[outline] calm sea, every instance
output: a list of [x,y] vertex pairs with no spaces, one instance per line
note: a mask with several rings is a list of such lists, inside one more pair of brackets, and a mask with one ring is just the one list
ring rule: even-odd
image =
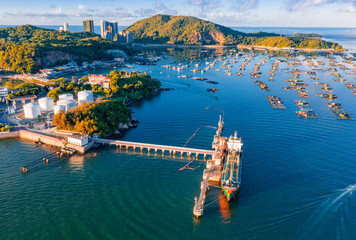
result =
[[[267,81],[269,68],[275,59],[271,57],[261,69],[263,73],[260,80],[266,81],[271,93],[262,92],[249,76],[255,64],[268,55],[259,54],[247,65],[244,77],[225,76],[222,71],[208,71],[202,76],[220,83],[216,86],[203,81],[179,78],[178,75],[193,75],[194,64],[180,73],[160,67],[194,55],[199,55],[199,50],[168,50],[168,57],[160,61],[157,66],[135,66],[127,70],[145,71],[163,82],[163,87],[175,88],[132,107],[134,117],[140,121],[138,128],[131,130],[124,136],[123,140],[183,146],[198,127],[205,126],[217,126],[219,111],[204,110],[208,105],[225,111],[225,126],[223,134],[228,136],[237,130],[243,141],[242,188],[237,200],[227,203],[218,188],[211,188],[208,194],[203,219],[196,221],[193,216],[194,197],[199,194],[204,162],[195,162],[193,167],[202,166],[194,170],[179,171],[189,160],[185,158],[117,151],[115,149],[102,151],[91,157],[74,157],[69,160],[53,158],[48,165],[43,165],[39,158],[52,152],[47,147],[34,145],[30,142],[15,140],[0,141],[0,239],[255,239],[264,240],[287,239],[297,240],[312,239],[356,239],[356,151],[354,146],[356,141],[355,121],[336,120],[327,109],[326,101],[315,95],[320,89],[306,73],[309,68],[302,60],[301,77],[307,83],[310,96],[307,100],[320,119],[299,119],[294,112],[298,109],[294,104],[294,100],[299,99],[295,91],[283,91],[282,87],[288,85],[285,81],[291,74],[283,72],[288,66],[281,63],[274,82]],[[330,84],[346,111],[356,114],[356,99],[343,83],[333,81],[328,72],[319,71],[317,75],[321,81]],[[310,29],[342,44],[354,43],[355,29]],[[210,149],[214,130],[204,127],[187,146]],[[271,108],[266,99],[267,94],[281,97],[287,109],[278,111]],[[355,76],[345,74],[351,70],[337,71],[349,81],[356,84]],[[26,176],[20,174],[19,168],[26,164],[33,164]],[[230,71],[237,72],[244,58],[240,58]],[[326,57],[317,57],[326,64],[321,69],[329,67]],[[194,61],[204,69],[206,60]],[[219,92],[213,94],[206,91],[215,86]],[[96,73],[109,73],[109,68]],[[301,32],[293,28],[288,33]],[[344,63],[350,70],[355,68],[351,65]],[[254,31],[259,29],[240,29],[238,30]],[[221,61],[214,66],[221,69]],[[341,63],[342,59],[337,56],[337,61]],[[276,28],[273,32],[281,32]],[[157,54],[152,50],[149,54]]]

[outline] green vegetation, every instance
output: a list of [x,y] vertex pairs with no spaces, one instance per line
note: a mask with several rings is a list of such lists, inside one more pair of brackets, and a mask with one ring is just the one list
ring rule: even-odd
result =
[[103,39],[98,35],[93,33],[83,32],[76,33],[64,32],[59,32],[54,30],[44,29],[28,25],[24,25],[17,27],[11,27],[0,29],[0,67],[6,69],[19,73],[30,72],[35,72],[41,67],[46,67],[74,60],[80,63],[84,61],[91,61],[99,59],[112,59],[114,57],[104,52],[109,49],[120,49],[130,53],[128,49],[116,43]]
[[13,84],[11,81],[6,83],[9,83],[4,85],[10,87],[8,88],[15,92],[16,93],[10,93],[7,98],[10,99],[14,97],[30,95],[38,95],[39,93],[39,92],[48,90],[47,86],[43,87],[38,85],[34,82],[23,82],[16,85],[11,85]]
[[16,88],[16,86],[18,86],[20,84],[24,83],[24,81],[16,79],[9,79],[11,80],[6,80],[0,81],[0,87],[7,87],[11,90]]
[[156,15],[137,22],[125,30],[132,31],[134,35],[135,42],[161,44],[167,43],[172,44],[189,44],[198,45],[209,44],[232,45],[238,44],[249,45],[270,46],[282,48],[284,47],[309,48],[314,48],[319,49],[326,48],[343,49],[338,44],[332,43],[317,39],[312,39],[302,36],[288,37],[275,34],[261,32],[248,34],[241,32],[207,21],[193,17],[161,15]]
[[94,85],[87,84],[88,79],[89,78],[85,76],[81,78],[79,83],[69,81],[64,78],[60,78],[50,81],[50,84],[46,87],[53,87],[53,89],[48,92],[47,96],[52,98],[57,102],[59,94],[69,93],[75,95],[77,91],[81,91],[86,90],[92,91],[95,96],[102,96],[108,99],[117,100],[122,100],[126,98],[133,99],[141,99],[151,94],[159,89],[161,85],[159,81],[154,79],[148,75],[135,72],[130,73],[125,71],[112,71],[109,76],[111,80],[110,81],[110,89],[105,89],[98,84],[92,84]]
[[10,126],[9,125],[5,125],[0,123],[0,132],[6,132],[10,130]]
[[160,88],[161,84],[158,80],[153,79],[150,75],[140,74],[136,72],[129,73],[125,71],[111,71],[109,77],[111,78],[110,83],[110,89],[107,90],[107,97],[115,98],[120,97],[126,97],[132,99],[141,99],[156,91]]
[[99,134],[102,136],[106,136],[114,132],[118,129],[120,123],[127,123],[129,118],[131,117],[131,112],[122,102],[116,101],[103,101],[99,103],[87,103],[79,106],[67,113],[59,112],[58,114],[54,115],[54,119],[53,123],[56,124],[58,129],[62,129],[90,135]]
[[254,39],[251,42],[252,45],[282,48],[288,47],[291,48],[296,48],[317,49],[331,49],[342,50],[342,47],[336,43],[332,42],[327,42],[322,40],[309,38],[288,37],[284,36],[280,36],[276,37],[266,37]]
[[292,37],[303,38],[321,38],[322,36],[322,35],[314,33],[297,33],[293,35],[292,36]]

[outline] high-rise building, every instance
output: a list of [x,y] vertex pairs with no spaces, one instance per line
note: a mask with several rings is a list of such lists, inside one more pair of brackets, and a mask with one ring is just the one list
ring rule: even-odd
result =
[[133,33],[129,31],[120,31],[116,36],[116,41],[120,43],[133,43]]
[[116,22],[110,22],[102,20],[101,23],[101,34],[102,38],[112,41],[113,41],[114,36],[118,33],[118,23]]
[[69,24],[68,23],[64,23],[64,30],[63,28],[64,32],[69,32],[70,31]]
[[90,32],[94,33],[94,24],[93,20],[87,20],[83,21],[83,31],[86,32]]
[[133,43],[134,39],[133,41],[133,33],[131,32],[127,32],[126,35],[126,43]]

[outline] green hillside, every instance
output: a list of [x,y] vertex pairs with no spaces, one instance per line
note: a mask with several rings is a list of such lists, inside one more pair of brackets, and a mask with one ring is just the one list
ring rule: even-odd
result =
[[155,15],[154,16],[138,21],[125,30],[133,32],[135,41],[141,43],[164,44],[164,43],[173,44],[203,45],[208,44],[230,45],[234,44],[257,45],[263,46],[284,47],[307,48],[315,48],[319,49],[326,48],[330,48],[341,49],[341,46],[337,45],[337,44],[317,39],[309,39],[302,36],[304,35],[292,37],[280,36],[276,34],[260,32],[256,33],[244,33],[207,21],[198,18],[185,16]]
[[11,27],[0,29],[0,67],[19,73],[26,72],[34,72],[40,67],[47,67],[73,60],[80,62],[87,61],[91,61],[97,59],[110,59],[113,57],[104,52],[108,49],[119,49],[128,50],[120,45],[103,39],[98,34],[79,32],[80,33],[60,32],[53,30],[45,29],[29,25],[24,25],[17,27]]

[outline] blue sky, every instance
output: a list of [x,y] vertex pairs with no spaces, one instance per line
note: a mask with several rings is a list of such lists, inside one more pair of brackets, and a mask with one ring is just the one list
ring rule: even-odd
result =
[[119,25],[127,26],[138,20],[151,16],[158,13],[176,15],[186,15],[198,17],[228,26],[281,27],[356,27],[356,0],[235,0],[124,0],[88,0],[84,1],[80,0],[64,0],[60,1],[42,0],[17,0],[13,1],[5,0],[0,0],[0,25],[16,25],[23,24],[46,25],[60,25],[67,21],[70,25],[81,25],[83,19],[93,19],[97,26],[101,19],[119,22]]

